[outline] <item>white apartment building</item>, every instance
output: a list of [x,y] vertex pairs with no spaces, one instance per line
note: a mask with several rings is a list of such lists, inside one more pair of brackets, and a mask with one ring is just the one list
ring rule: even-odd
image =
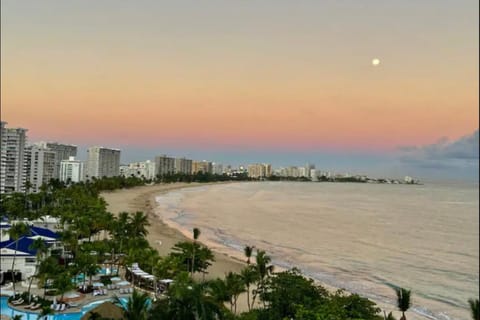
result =
[[212,163],[212,173],[218,175],[222,175],[224,173],[223,169],[223,165],[219,163],[214,163],[216,162]]
[[156,176],[160,176],[175,173],[175,160],[173,157],[169,157],[165,155],[161,155],[163,156],[156,156],[155,159],[155,171]]
[[56,142],[45,142],[40,142],[35,144],[43,147],[47,148],[56,153],[56,163],[55,178],[60,180],[60,171],[61,161],[70,159],[70,157],[77,157],[77,145],[64,144]]
[[121,151],[118,149],[114,149],[96,146],[88,148],[86,177],[89,179],[94,177],[98,178],[119,176],[120,159]]
[[150,180],[155,178],[155,163],[149,160],[142,162],[134,162],[127,165],[120,165],[120,175],[127,177],[135,177]]
[[190,175],[192,172],[192,160],[184,158],[177,158],[175,159],[174,172],[177,173],[178,173]]
[[0,194],[15,192],[21,192],[24,190],[25,178],[25,164],[24,157],[26,141],[26,135],[27,129],[19,128],[6,128],[6,122],[1,122],[0,135],[1,154],[0,157]]
[[64,160],[60,161],[60,170],[59,177],[60,181],[66,182],[70,181],[71,182],[82,182],[85,178],[85,169],[84,162],[79,160],[75,160],[75,156],[70,156],[68,160]]
[[29,181],[31,185],[30,191],[35,193],[39,191],[42,185],[48,183],[57,176],[56,171],[56,153],[45,147],[37,145],[33,145],[25,148],[25,157],[26,177],[26,181]]

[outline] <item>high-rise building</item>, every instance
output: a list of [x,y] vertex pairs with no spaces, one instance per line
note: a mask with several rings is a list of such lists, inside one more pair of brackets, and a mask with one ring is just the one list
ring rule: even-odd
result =
[[60,178],[60,171],[61,161],[70,159],[70,157],[77,157],[77,145],[63,144],[56,142],[42,142],[44,141],[35,144],[48,148],[56,153],[56,163],[55,178],[58,179]]
[[26,177],[24,156],[25,150],[27,129],[19,128],[6,128],[6,122],[1,122],[0,137],[1,148],[0,163],[0,193],[20,192],[24,190],[25,181]]
[[185,174],[190,175],[192,172],[192,160],[184,158],[176,158],[175,161],[174,172],[177,173]]
[[165,155],[161,155],[163,156],[156,156],[155,159],[155,166],[156,176],[161,176],[175,173],[175,160],[173,157],[169,157]]
[[218,175],[222,175],[224,173],[223,169],[223,165],[219,163],[212,163],[212,173]]
[[87,173],[86,171],[87,178],[91,178],[95,177],[97,178],[119,176],[120,159],[121,151],[118,149],[113,149],[102,147],[95,146],[91,147],[87,150],[88,155],[87,166]]
[[204,160],[202,161],[193,161],[192,164],[192,174],[200,173],[201,172],[205,174],[208,173],[212,173],[212,163],[208,161]]
[[33,145],[25,148],[25,157],[26,181],[30,181],[30,192],[38,192],[41,186],[50,182],[50,180],[55,179],[56,171],[56,152],[53,151],[41,145]]
[[84,166],[84,162],[79,160],[75,160],[75,157],[71,156],[68,160],[62,160],[60,163],[60,167],[59,178],[61,181],[68,182],[68,181],[73,182],[82,182],[85,178]]
[[269,164],[252,164],[248,166],[248,176],[252,178],[262,178],[271,176],[272,172],[271,165]]

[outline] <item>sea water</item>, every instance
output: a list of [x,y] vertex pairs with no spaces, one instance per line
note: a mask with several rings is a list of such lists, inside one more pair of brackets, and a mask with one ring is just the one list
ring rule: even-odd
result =
[[296,265],[307,275],[331,286],[358,293],[377,302],[388,312],[395,309],[395,286],[411,289],[413,304],[411,311],[417,318],[446,319],[469,319],[468,298],[478,298],[479,284],[479,216],[478,185],[455,183],[427,183],[423,185],[404,185],[348,183],[252,182],[206,186],[185,189],[158,196],[158,214],[170,225],[190,234],[193,227],[199,227],[202,233],[200,239],[218,250],[241,258],[244,245],[252,245],[268,252],[277,266],[288,268]]

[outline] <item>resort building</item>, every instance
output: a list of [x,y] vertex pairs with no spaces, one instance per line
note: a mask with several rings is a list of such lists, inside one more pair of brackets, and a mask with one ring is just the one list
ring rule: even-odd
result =
[[18,272],[21,274],[20,279],[25,280],[34,275],[37,261],[36,254],[36,250],[30,248],[34,240],[39,238],[43,240],[50,250],[55,249],[61,249],[61,244],[59,240],[60,236],[56,233],[48,229],[32,226],[30,226],[29,234],[28,236],[24,236],[15,241],[9,237],[8,231],[11,226],[7,223],[0,223],[1,238],[0,245],[0,262],[2,278],[11,278],[11,272],[13,259],[15,255],[15,268],[14,272]]
[[119,176],[120,159],[121,151],[118,149],[114,149],[102,147],[95,146],[91,147],[87,150],[88,155],[87,160],[87,170],[86,175],[87,179],[94,178],[110,177]]
[[223,169],[223,165],[219,163],[214,163],[216,162],[212,163],[212,173],[218,175],[222,175],[224,173]]
[[272,169],[270,164],[252,164],[248,166],[248,177],[253,178],[261,178],[268,177],[272,175]]
[[190,175],[192,172],[192,160],[184,158],[177,158],[175,159],[174,172],[177,173]]
[[196,174],[201,172],[205,174],[208,173],[212,173],[212,163],[205,160],[201,161],[193,161],[192,164],[192,174]]
[[57,176],[56,171],[56,153],[45,147],[37,145],[32,145],[25,148],[25,159],[26,181],[29,181],[31,187],[30,191],[35,193],[39,191],[42,185],[48,183]]
[[62,160],[60,163],[60,172],[59,177],[60,181],[67,182],[82,182],[85,178],[84,162],[79,160],[75,160],[75,156],[70,156],[68,160]]
[[155,163],[149,160],[142,162],[134,162],[127,165],[120,165],[120,175],[126,177],[135,177],[150,180],[155,178]]
[[173,157],[169,157],[165,155],[160,155],[162,156],[156,156],[155,159],[155,172],[156,176],[161,176],[175,173],[175,160]]
[[27,129],[19,128],[6,128],[6,122],[1,122],[0,137],[1,150],[0,163],[0,194],[15,192],[22,192],[24,189],[26,175],[25,174],[25,164],[24,157],[26,141],[26,135]]
[[63,144],[56,142],[45,142],[40,142],[35,144],[43,147],[47,148],[56,153],[56,160],[55,167],[56,165],[55,176],[56,179],[60,179],[60,168],[62,160],[68,160],[72,157],[77,157],[77,145]]

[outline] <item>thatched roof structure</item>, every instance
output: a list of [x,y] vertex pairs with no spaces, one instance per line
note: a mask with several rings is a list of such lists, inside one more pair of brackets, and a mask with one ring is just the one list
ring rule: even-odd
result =
[[119,319],[119,320],[123,319],[123,309],[120,307],[116,305],[111,302],[107,301],[94,308],[85,314],[81,317],[81,320],[87,320],[89,319],[91,314],[94,313],[98,313],[102,318],[113,319]]

